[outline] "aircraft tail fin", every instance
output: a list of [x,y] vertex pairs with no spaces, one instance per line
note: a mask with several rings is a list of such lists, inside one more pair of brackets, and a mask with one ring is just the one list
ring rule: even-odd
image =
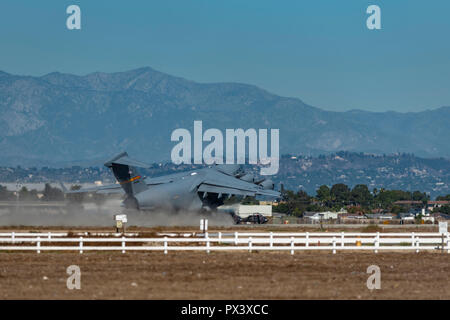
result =
[[126,152],[122,152],[105,163],[104,165],[112,170],[115,177],[118,181],[125,192],[129,197],[134,199],[134,195],[139,193],[148,189],[148,187],[144,181],[144,177],[139,174],[137,167],[146,168],[150,167],[148,165],[142,162],[131,159]]

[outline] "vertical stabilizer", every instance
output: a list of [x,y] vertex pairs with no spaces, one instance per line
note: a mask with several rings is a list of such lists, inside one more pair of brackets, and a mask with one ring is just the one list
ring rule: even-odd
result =
[[113,171],[115,177],[127,195],[134,198],[134,194],[135,195],[139,193],[148,189],[148,187],[144,181],[144,177],[139,174],[137,167],[146,168],[150,167],[146,164],[129,158],[127,153],[123,152],[105,163],[104,165],[109,168]]

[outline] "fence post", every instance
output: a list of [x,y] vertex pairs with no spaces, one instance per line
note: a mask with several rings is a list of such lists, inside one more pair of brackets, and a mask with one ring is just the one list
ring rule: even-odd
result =
[[40,251],[40,237],[38,237],[37,240],[37,252],[39,255]]
[[51,232],[48,232],[48,239],[51,239]]
[[419,236],[417,236],[416,239],[416,253],[419,253],[420,241]]
[[341,232],[341,247],[344,247],[344,232]]
[[294,237],[291,237],[291,255],[294,255]]
[[449,247],[450,243],[450,235],[448,232],[447,235],[446,244],[448,249],[447,253],[450,254],[450,245]]
[[413,249],[415,245],[414,241],[415,243],[415,234],[416,233],[412,232],[412,238],[411,241]]
[[334,235],[333,239],[333,243],[332,241],[333,247],[333,254],[336,254],[336,238]]
[[168,252],[168,248],[167,237],[168,236],[164,237],[164,254],[167,254]]
[[125,237],[123,235],[122,237],[122,253],[125,253],[125,245],[126,245],[125,241]]
[[12,232],[11,235],[12,244],[14,244],[15,240],[15,232]]
[[273,232],[270,232],[270,246],[272,249],[273,245]]
[[309,232],[306,232],[306,242],[305,246],[308,247],[309,247]]
[[210,242],[209,237],[206,233],[206,251],[209,255],[210,251]]
[[376,237],[374,242],[375,248],[374,252],[377,253],[378,253],[379,243],[379,232],[377,232]]
[[218,234],[219,242],[218,242],[220,245],[222,238],[222,232],[219,232]]
[[252,237],[249,237],[248,242],[249,251],[251,254],[252,250]]
[[83,250],[83,237],[80,237],[79,247],[79,251],[81,255],[83,252],[82,248]]
[[235,245],[239,244],[238,243],[238,232],[235,232],[234,236],[235,240]]

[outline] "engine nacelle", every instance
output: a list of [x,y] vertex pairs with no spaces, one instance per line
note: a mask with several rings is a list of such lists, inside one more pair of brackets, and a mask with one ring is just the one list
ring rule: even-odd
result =
[[246,174],[243,176],[239,178],[242,180],[248,182],[254,182],[254,178],[253,174],[248,174],[250,173]]
[[261,178],[256,178],[254,179],[254,183],[259,185],[260,184],[267,179],[265,178],[259,177]]
[[264,187],[263,188],[263,189],[268,190],[268,189],[273,190],[275,186],[273,181],[269,179],[268,180],[264,180],[264,181],[260,183],[260,186]]

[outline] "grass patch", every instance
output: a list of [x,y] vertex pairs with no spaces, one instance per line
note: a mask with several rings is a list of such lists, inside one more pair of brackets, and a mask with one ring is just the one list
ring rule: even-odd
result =
[[382,232],[383,230],[383,228],[382,228],[377,225],[367,225],[366,227],[362,229],[362,232],[365,233]]

